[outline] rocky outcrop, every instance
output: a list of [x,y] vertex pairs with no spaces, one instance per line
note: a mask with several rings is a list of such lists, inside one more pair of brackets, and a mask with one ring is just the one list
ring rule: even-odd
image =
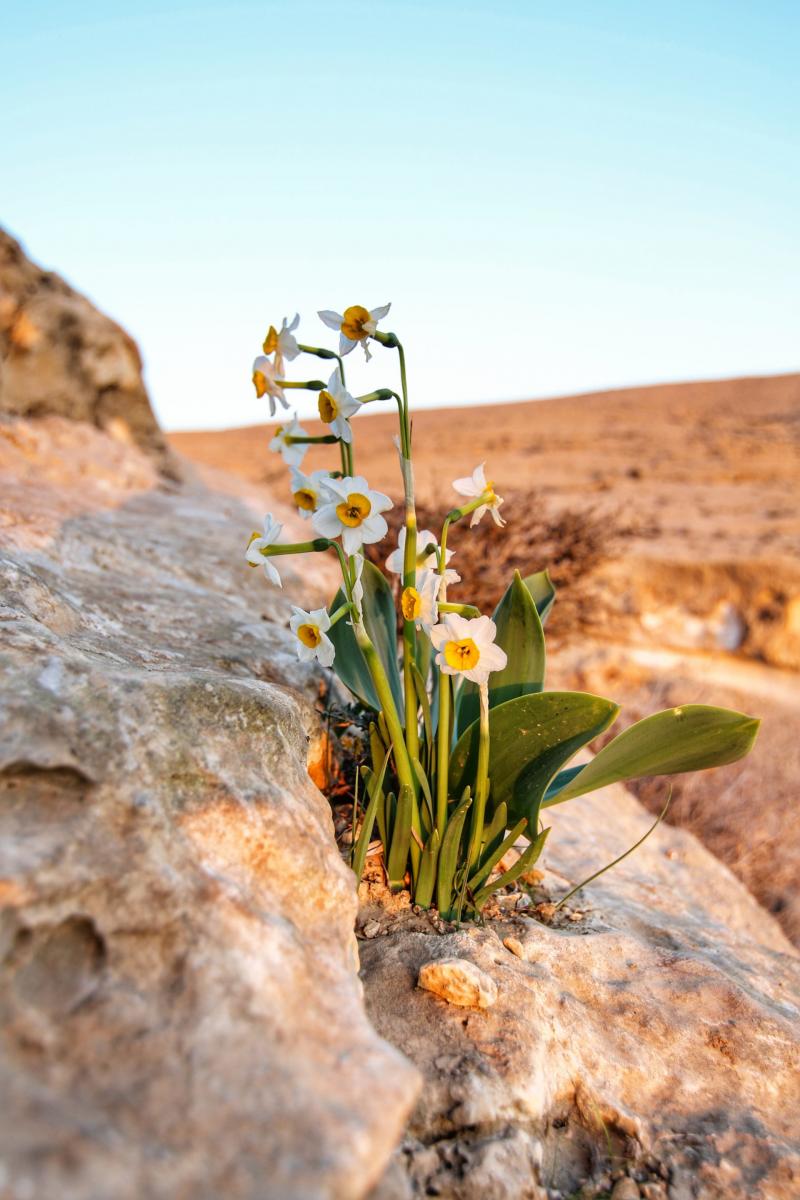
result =
[[[685,832],[663,826],[629,859],[555,911],[551,902],[631,845],[647,830],[650,820],[624,788],[615,787],[546,812],[554,827],[540,883],[503,897],[493,920],[484,927],[442,932],[429,917],[401,909],[376,886],[365,890],[362,920],[371,923],[360,950],[368,1011],[378,1031],[412,1059],[425,1075],[424,1092],[401,1147],[372,1200],[402,1200],[433,1195],[448,1200],[539,1200],[624,1194],[654,1200],[793,1200],[800,1192],[800,961],[778,928],[727,870]],[[454,959],[497,988],[492,1006],[460,1007],[464,999],[430,994],[430,978],[451,978]]]
[[364,1016],[353,938],[356,886],[334,847],[329,806],[306,773],[317,680],[298,664],[284,628],[288,601],[243,563],[242,548],[254,516],[241,502],[196,485],[172,491],[154,487],[156,471],[148,457],[98,431],[80,427],[55,416],[33,424],[16,418],[0,428],[3,479],[0,776],[0,1153],[2,1196],[94,1200],[193,1197],[271,1200],[361,1197],[378,1176],[401,1132],[418,1087],[415,1069],[376,1035]]
[[56,274],[42,269],[29,260],[19,244],[0,228],[0,413],[32,416],[59,415],[104,429],[115,439],[142,447],[156,459],[161,471],[174,476],[178,464],[168,448],[155,419],[142,378],[142,361],[136,344],[122,328],[97,309]]

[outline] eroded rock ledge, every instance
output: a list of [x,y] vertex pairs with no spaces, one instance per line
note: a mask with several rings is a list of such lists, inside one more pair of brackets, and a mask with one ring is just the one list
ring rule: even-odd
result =
[[[648,1200],[792,1200],[800,1191],[800,960],[778,927],[728,871],[689,834],[662,825],[632,858],[576,896],[567,910],[545,924],[510,895],[493,922],[441,935],[427,915],[409,912],[374,887],[363,898],[361,954],[367,1009],[378,1031],[413,1060],[425,1076],[424,1091],[401,1148],[372,1200],[401,1200],[434,1195],[446,1200],[542,1200],[554,1196],[608,1196],[616,1176],[629,1172]],[[554,826],[546,857],[547,871],[537,894],[558,897],[641,837],[651,821],[628,792],[615,786],[546,813]],[[416,986],[424,963],[465,958],[496,984],[497,998],[487,1007],[460,1008]]]
[[162,472],[173,477],[179,469],[155,419],[142,377],[142,361],[134,340],[118,325],[53,272],[44,270],[28,259],[19,243],[0,228],[0,413],[28,416],[59,415],[107,430],[116,440],[137,445],[152,455]]
[[329,807],[305,772],[315,680],[299,668],[284,627],[288,602],[243,565],[242,547],[254,517],[239,501],[194,485],[166,492],[146,457],[93,429],[50,417],[36,424],[10,419],[0,427],[0,461],[3,467],[0,762],[0,1129],[1,1193],[10,1199],[115,1200],[177,1197],[356,1200],[375,1182],[399,1137],[418,1088],[416,1070],[376,1034],[364,1016],[354,943],[355,886],[334,845]]

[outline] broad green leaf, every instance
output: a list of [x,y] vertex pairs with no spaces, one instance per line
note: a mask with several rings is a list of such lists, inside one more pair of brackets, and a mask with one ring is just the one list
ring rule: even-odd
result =
[[[497,628],[496,642],[506,653],[508,662],[504,670],[490,674],[488,691],[490,709],[518,696],[543,691],[546,656],[544,635],[534,598],[516,570],[513,579],[492,616]],[[479,692],[475,683],[465,682],[459,698],[458,721],[460,730],[468,728],[479,717]]]
[[534,601],[542,624],[544,627],[556,597],[556,590],[550,579],[548,571],[544,570],[525,577],[523,581]]
[[[562,772],[550,789],[552,796],[543,803],[549,807],[613,783],[640,777],[683,773],[729,764],[745,756],[754,744],[760,721],[736,711],[707,705],[686,705],[657,713],[631,726],[601,750],[592,761],[576,771]],[[561,777],[564,785],[557,790]]]
[[[405,710],[397,657],[396,614],[391,589],[381,571],[367,560],[363,567],[362,580],[364,592],[363,609],[365,627],[385,668],[399,715]],[[335,647],[334,670],[342,682],[364,705],[378,712],[380,705],[368,668],[356,641],[353,629],[346,617],[337,622],[328,634]],[[331,615],[347,600],[341,588],[329,608]]]
[[[539,804],[550,780],[575,752],[610,726],[618,714],[620,708],[609,700],[582,692],[545,692],[518,697],[498,706],[490,712],[490,749],[489,772],[492,782],[492,801],[495,807],[502,802],[507,803],[510,822],[515,823],[524,815],[528,820],[530,837],[536,837]],[[451,756],[450,773],[450,792],[456,794],[474,779],[478,755],[479,723],[475,722],[460,738]]]

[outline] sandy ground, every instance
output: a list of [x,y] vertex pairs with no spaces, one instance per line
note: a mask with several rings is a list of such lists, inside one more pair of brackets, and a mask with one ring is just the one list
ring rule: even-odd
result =
[[[507,488],[532,488],[556,504],[600,507],[636,520],[643,532],[634,550],[691,559],[798,557],[800,550],[800,375],[640,388],[526,403],[422,411],[414,415],[414,454],[418,496],[447,510],[453,499],[448,483],[484,460],[500,494]],[[287,475],[279,458],[268,451],[269,425],[221,431],[170,434],[171,443],[190,458],[284,489]],[[356,469],[365,473],[372,485],[396,497],[400,492],[396,453],[391,439],[396,430],[396,411],[360,418],[355,429]],[[303,466],[311,469],[331,465],[332,447],[312,447]],[[324,432],[320,422],[304,422],[312,434]]]
[[[800,815],[796,801],[800,759],[800,375],[632,389],[535,402],[419,412],[413,419],[417,494],[425,519],[447,511],[455,498],[448,484],[483,460],[499,494],[507,493],[508,530],[457,531],[464,585],[485,607],[494,600],[494,579],[517,565],[529,570],[552,564],[562,586],[561,625],[555,609],[549,686],[579,687],[609,695],[623,703],[629,721],[671,704],[695,701],[739,708],[764,718],[759,743],[746,763],[677,780],[671,819],[690,828],[741,877],[800,944],[800,890],[796,881],[800,850]],[[281,460],[267,449],[272,427],[258,427],[172,435],[174,448],[202,466],[234,474],[263,493],[265,504],[288,500],[288,477]],[[373,485],[398,499],[401,494],[393,439],[397,414],[389,411],[354,421],[356,467]],[[332,465],[332,447],[312,447],[303,469]],[[657,810],[661,803],[661,784],[641,785],[641,799]],[[309,434],[323,432],[318,422],[304,422]]]

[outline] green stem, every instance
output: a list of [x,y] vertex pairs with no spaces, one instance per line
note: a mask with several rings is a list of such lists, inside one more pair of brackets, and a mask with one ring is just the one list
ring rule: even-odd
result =
[[450,726],[450,709],[451,691],[450,676],[439,671],[439,704],[437,738],[437,776],[436,799],[436,827],[443,838],[447,823],[448,811],[448,789]]
[[298,348],[301,352],[308,353],[327,360],[337,359],[341,362],[338,355],[333,351],[323,348],[310,346],[298,343]]
[[488,795],[489,741],[489,721],[488,686],[484,683],[480,688],[480,713],[478,759],[475,781],[475,796],[472,812],[472,826],[467,858],[467,866],[468,872],[477,861],[480,854],[483,835],[485,812]]
[[334,435],[306,436],[298,436],[288,435],[283,440],[288,444],[332,444],[341,440]]
[[356,640],[368,666],[385,719],[395,752],[395,760],[398,778],[401,785],[414,788],[415,781],[408,754],[398,713],[395,704],[390,685],[380,658],[363,624],[356,623],[355,628]]
[[[451,690],[450,676],[439,670],[439,709],[437,735],[436,810],[436,824],[441,836],[444,836],[448,813],[449,754],[450,748],[450,712]],[[447,540],[451,516],[448,514],[443,523],[440,541],[439,560],[438,566],[441,579],[438,596],[439,604],[446,603],[446,586],[445,579]]]
[[328,538],[319,538],[310,541],[298,543],[281,543],[273,544],[265,548],[264,556],[268,557],[326,551],[333,543]]
[[354,607],[350,602],[346,602],[339,607],[330,617],[330,626],[331,628],[340,620],[345,616],[353,612],[354,612]]
[[[413,665],[416,659],[416,628],[413,620],[404,620],[403,629],[403,669],[406,737],[409,754],[412,759],[419,759],[419,738],[418,715],[419,702],[413,677]],[[416,517],[414,505],[413,489],[407,485],[405,515],[405,527],[406,533],[404,557],[403,583],[404,587],[416,587]]]
[[321,391],[325,389],[326,385],[323,381],[318,380],[300,381],[276,380],[277,385],[283,389],[302,389],[314,391]]

